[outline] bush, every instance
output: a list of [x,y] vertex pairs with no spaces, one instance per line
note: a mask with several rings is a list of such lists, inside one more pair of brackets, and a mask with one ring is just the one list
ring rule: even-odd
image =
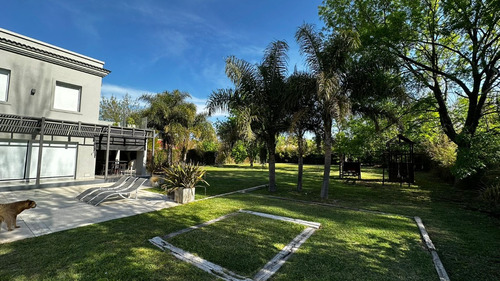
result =
[[153,158],[151,154],[152,153],[148,153],[148,157],[146,167],[147,170],[152,173],[159,172],[163,169],[168,166],[167,156],[167,152],[164,150],[155,150],[155,154]]
[[234,160],[236,164],[244,162],[244,161],[247,157],[247,153],[246,148],[243,142],[241,141],[237,141],[233,147],[232,151],[231,152],[231,156]]
[[460,148],[457,154],[457,159],[452,171],[455,176],[460,180],[474,177],[480,178],[492,168],[500,166],[500,136],[490,133],[483,132],[474,136],[470,142],[472,144],[471,148]]
[[199,187],[198,183],[202,183],[208,186],[210,185],[204,180],[204,178],[206,171],[197,165],[193,164],[187,164],[183,163],[181,164],[172,166],[172,167],[164,169],[164,183],[162,187],[167,193],[173,191],[177,189],[190,188],[194,188]]
[[481,200],[488,204],[491,208],[496,208],[500,207],[500,182],[495,184],[487,186],[487,187],[481,190],[480,195]]
[[215,165],[217,152],[213,151],[202,151],[198,149],[190,149],[192,150],[188,150],[186,162],[191,163],[196,163],[206,165]]

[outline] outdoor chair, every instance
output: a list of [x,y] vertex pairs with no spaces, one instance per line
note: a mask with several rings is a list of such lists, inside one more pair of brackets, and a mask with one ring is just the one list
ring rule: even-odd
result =
[[119,188],[123,186],[131,177],[129,176],[122,176],[121,178],[110,186],[106,187],[96,187],[90,188],[84,191],[75,198],[79,200],[84,200],[86,197],[91,195],[98,191],[111,190]]
[[129,177],[129,178],[125,183],[120,186],[116,188],[110,189],[105,189],[97,190],[93,193],[91,195],[81,199],[81,201],[88,203],[88,202],[92,200],[100,194],[104,192],[116,191],[120,190],[124,190],[129,188],[139,179],[136,177]]
[[359,162],[351,162],[347,161],[342,164],[342,171],[341,178],[347,176],[351,176],[358,177],[358,179],[361,179],[361,163]]
[[134,183],[130,185],[126,188],[100,192],[94,197],[90,200],[86,202],[88,203],[97,206],[104,201],[111,197],[115,196],[119,196],[123,198],[130,198],[131,194],[135,192],[135,199],[137,199],[137,197],[138,189],[148,180],[144,178],[139,178],[133,182]]

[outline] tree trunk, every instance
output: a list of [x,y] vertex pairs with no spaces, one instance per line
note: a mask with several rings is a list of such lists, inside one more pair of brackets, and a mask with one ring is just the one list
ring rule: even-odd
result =
[[278,189],[276,188],[275,169],[275,153],[276,145],[275,136],[273,133],[268,140],[267,147],[268,145],[269,161],[269,190],[270,192],[274,192]]
[[172,158],[173,151],[172,146],[173,145],[169,144],[167,146],[167,163],[168,167],[172,166],[172,159],[173,157]]
[[297,191],[302,191],[303,171],[303,167],[304,143],[303,139],[302,134],[299,134],[298,137],[298,172],[297,187]]
[[173,155],[173,141],[171,136],[167,134],[164,138],[164,144],[167,150],[167,165],[168,167],[172,166],[173,162],[172,153]]
[[331,159],[331,155],[332,147],[331,149],[332,138],[331,134],[332,120],[331,118],[326,118],[325,123],[325,134],[324,138],[325,138],[324,144],[325,158],[324,169],[323,182],[321,190],[321,199],[328,199],[329,183],[330,177]]
[[[464,163],[471,160],[467,160],[467,155],[471,153],[472,146],[472,142],[471,140],[473,136],[462,131],[459,135],[458,133],[455,143],[458,145],[456,151],[457,155],[455,165],[455,167],[465,165],[468,165]],[[460,175],[454,174],[454,187],[459,188],[466,188],[470,186],[476,187],[475,184],[471,184],[471,179],[475,175],[469,175],[468,177],[460,178]]]

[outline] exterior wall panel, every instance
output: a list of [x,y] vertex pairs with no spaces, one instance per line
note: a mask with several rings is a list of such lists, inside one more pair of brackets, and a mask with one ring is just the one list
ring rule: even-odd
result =
[[[9,96],[6,103],[0,103],[0,112],[8,114],[36,117],[44,117],[72,121],[80,121],[90,123],[97,123],[98,121],[100,94],[102,79],[101,77],[56,65],[2,50],[0,50],[0,68],[10,70],[10,75]],[[60,82],[79,86],[82,88],[80,106],[80,112],[70,112],[53,108],[53,104],[56,82]],[[34,95],[30,94],[33,88],[35,91]]]

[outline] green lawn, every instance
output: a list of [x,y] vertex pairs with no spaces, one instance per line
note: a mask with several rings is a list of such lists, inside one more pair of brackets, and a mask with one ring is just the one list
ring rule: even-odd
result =
[[177,247],[194,254],[243,276],[251,277],[299,234],[306,228],[305,226],[256,216],[251,214],[239,213],[216,223],[172,238],[166,241]]
[[[266,189],[250,194],[237,194],[225,197],[201,201],[177,207],[1,245],[0,250],[0,280],[217,280],[213,276],[179,260],[149,243],[148,239],[173,232],[243,209],[318,222],[322,225],[285,264],[272,279],[277,280],[438,280],[431,258],[421,241],[417,228],[413,220],[400,216],[378,215],[343,209],[268,198]],[[498,219],[470,209],[474,202],[461,200],[463,194],[425,174],[417,174],[417,185],[399,187],[395,184],[383,186],[379,182],[369,181],[346,182],[338,179],[332,179],[329,202],[347,207],[360,208],[421,217],[452,280],[500,280],[499,264],[500,260],[500,225]],[[293,228],[277,226],[273,223],[263,228],[285,232],[280,234],[261,232],[264,222],[258,224],[255,230],[242,223],[241,233],[230,234],[238,222],[229,220],[228,225],[216,223],[206,228],[177,236],[175,243],[213,262],[224,264],[228,269],[251,274],[286,242],[273,236],[297,235]],[[222,168],[208,167],[207,180],[211,185],[207,190],[207,196],[267,183],[267,171],[260,168],[234,166]],[[321,166],[306,166],[303,193],[294,192],[296,174],[294,165],[278,165],[278,191],[272,195],[318,202],[322,171]],[[243,252],[256,244],[269,245],[265,250],[256,249],[254,254],[224,260],[224,251],[241,239],[246,241],[239,246]],[[240,270],[231,264],[250,263]],[[381,173],[375,169],[369,169],[374,178]]]

